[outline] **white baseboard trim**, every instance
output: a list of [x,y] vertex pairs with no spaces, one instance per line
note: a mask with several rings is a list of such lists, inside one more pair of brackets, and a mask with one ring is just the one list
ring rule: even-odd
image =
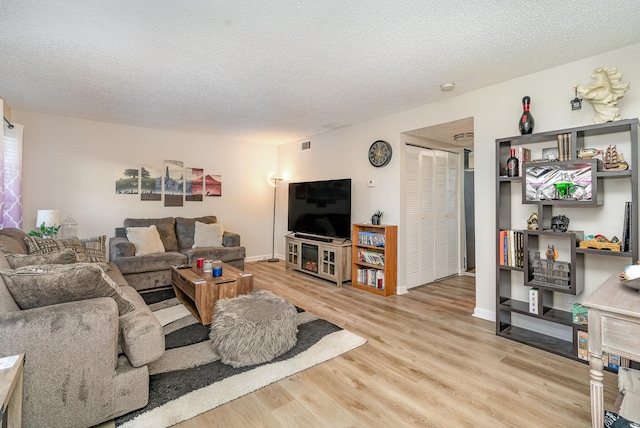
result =
[[489,311],[481,308],[476,307],[474,310],[473,316],[482,319],[493,322],[495,322],[496,317],[496,313],[493,311]]
[[408,294],[409,292],[406,286],[406,285],[404,286],[397,286],[396,290],[396,294],[399,295]]
[[[247,257],[245,258],[245,262],[256,262],[265,261],[270,258],[271,258],[271,255],[265,255],[261,256],[255,256]],[[276,253],[275,258],[277,258],[281,261],[285,261],[284,256],[278,255]]]

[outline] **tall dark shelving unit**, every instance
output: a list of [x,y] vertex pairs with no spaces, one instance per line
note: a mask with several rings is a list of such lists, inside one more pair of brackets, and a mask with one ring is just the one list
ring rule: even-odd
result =
[[[628,258],[630,263],[640,260],[638,221],[639,194],[638,177],[639,161],[638,138],[639,124],[638,119],[628,119],[613,122],[497,139],[495,171],[496,181],[496,335],[577,360],[578,341],[577,337],[580,330],[587,331],[587,326],[572,323],[572,312],[553,307],[553,297],[558,293],[579,294],[584,286],[585,254],[607,257],[619,257]],[[559,134],[570,134],[572,143],[572,160],[524,163],[521,168],[537,166],[569,171],[573,168],[591,168],[591,200],[526,200],[526,177],[506,177],[505,167],[512,148],[542,143],[555,146]],[[613,180],[630,180],[630,196],[632,214],[630,219],[629,250],[617,252],[587,248],[579,248],[579,243],[584,237],[584,231],[551,232],[551,218],[563,207],[578,207],[586,209],[596,209],[606,204],[606,185]],[[539,227],[537,231],[524,230],[524,267],[501,265],[499,258],[501,245],[500,230],[512,230],[512,184],[522,184],[522,203],[537,207]],[[534,250],[543,253],[545,249],[539,247],[539,240],[550,239],[562,241],[570,248],[571,275],[569,285],[565,287],[533,283],[531,271],[532,263],[531,254]],[[626,171],[605,171],[599,161],[576,159],[576,150],[589,147],[589,137],[627,132],[630,144],[630,154],[625,153],[625,161],[630,165]],[[512,323],[514,314],[563,326],[572,331],[571,340],[557,339],[531,327],[534,323],[525,323],[527,327],[517,326]],[[512,298],[512,287],[538,288],[537,314],[530,312],[529,302]],[[519,284],[513,284],[512,271],[522,272],[524,280]],[[526,219],[518,220],[518,224],[526,224]]]

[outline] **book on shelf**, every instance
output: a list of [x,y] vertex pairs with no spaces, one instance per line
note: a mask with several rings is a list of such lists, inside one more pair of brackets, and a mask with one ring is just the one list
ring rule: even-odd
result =
[[630,223],[632,209],[631,202],[625,202],[625,208],[623,228],[622,238],[621,245],[621,251],[631,251],[630,238],[630,229],[631,221]]
[[576,333],[578,333],[578,358],[587,361],[589,360],[588,341],[588,332],[580,330]]
[[386,235],[383,233],[368,231],[358,231],[358,243],[364,245],[374,246],[379,247],[384,247],[385,245]]
[[376,265],[385,266],[384,253],[378,251],[374,251],[363,249],[358,249],[358,261]]
[[531,150],[522,146],[518,147],[516,152],[517,154],[517,158],[519,162],[519,167],[518,176],[523,176],[523,162],[530,162],[531,160]]
[[573,303],[572,308],[572,319],[574,324],[584,325],[588,325],[588,308],[584,307],[579,303]]
[[501,265],[517,267],[524,267],[524,232],[520,230],[501,230],[499,235],[500,249],[499,259]]
[[385,288],[384,274],[384,270],[365,268],[359,268],[357,271],[357,279],[358,283],[372,287],[372,288],[383,289]]
[[619,370],[620,367],[630,367],[632,362],[632,361],[625,357],[621,357],[620,355],[604,352],[603,351],[602,356],[603,366],[615,370]]
[[608,356],[608,367],[615,370],[619,369],[620,365],[620,356],[618,355],[609,353]]

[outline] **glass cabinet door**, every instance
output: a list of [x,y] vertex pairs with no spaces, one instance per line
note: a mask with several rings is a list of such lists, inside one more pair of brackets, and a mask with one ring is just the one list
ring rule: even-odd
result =
[[322,273],[327,275],[334,276],[336,275],[336,252],[328,249],[322,249]]
[[296,265],[298,265],[299,244],[294,242],[289,242],[288,245],[287,259],[288,263]]

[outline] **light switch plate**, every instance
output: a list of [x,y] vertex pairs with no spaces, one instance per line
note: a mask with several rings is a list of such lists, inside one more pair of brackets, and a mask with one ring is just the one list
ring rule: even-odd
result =
[[375,187],[376,185],[376,181],[374,179],[370,179],[369,181],[368,179],[368,187]]

